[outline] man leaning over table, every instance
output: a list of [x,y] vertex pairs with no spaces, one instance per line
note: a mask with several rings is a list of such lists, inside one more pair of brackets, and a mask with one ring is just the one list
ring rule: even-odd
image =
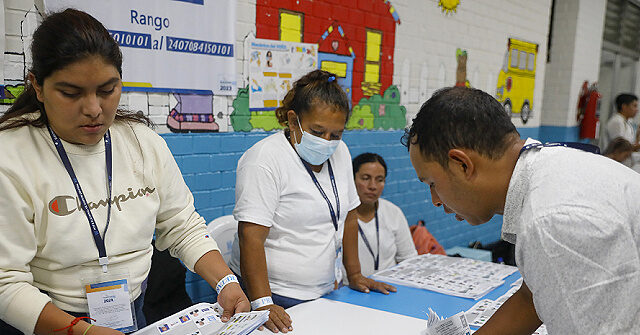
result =
[[589,152],[589,146],[544,144],[532,139],[522,140],[503,108],[493,97],[479,90],[460,87],[439,90],[422,106],[405,138],[411,161],[420,180],[429,186],[433,204],[474,225],[484,224],[497,214],[503,215],[502,238],[516,245],[516,262],[524,280],[521,287],[476,334],[531,334],[544,322],[550,334],[622,334],[637,333],[640,325],[640,258],[638,246],[640,231],[640,174],[603,156]]

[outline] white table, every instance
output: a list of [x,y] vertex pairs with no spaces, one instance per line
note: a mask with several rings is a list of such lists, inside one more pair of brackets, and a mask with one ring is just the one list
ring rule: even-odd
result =
[[[293,331],[286,333],[293,335],[350,335],[354,334],[381,335],[397,334],[408,335],[423,335],[426,328],[426,321],[421,319],[369,308],[342,302],[321,298],[313,301],[297,305],[286,310],[293,320]],[[252,334],[270,335],[274,334],[266,328],[262,331],[255,330]]]

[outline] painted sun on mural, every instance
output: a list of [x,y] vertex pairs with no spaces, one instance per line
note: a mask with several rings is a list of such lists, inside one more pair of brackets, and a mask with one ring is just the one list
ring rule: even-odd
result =
[[445,14],[451,14],[457,12],[457,8],[460,3],[460,0],[440,0],[438,4],[439,8],[440,6],[442,10]]

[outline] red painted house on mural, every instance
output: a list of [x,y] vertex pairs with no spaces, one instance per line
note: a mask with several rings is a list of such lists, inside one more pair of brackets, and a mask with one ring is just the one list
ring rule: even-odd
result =
[[336,73],[338,81],[350,97],[354,106],[361,98],[383,93],[392,83],[396,23],[400,23],[397,13],[389,1],[383,0],[327,0],[323,1],[295,0],[258,0],[256,6],[256,38],[311,43],[319,43],[318,63],[320,68]]

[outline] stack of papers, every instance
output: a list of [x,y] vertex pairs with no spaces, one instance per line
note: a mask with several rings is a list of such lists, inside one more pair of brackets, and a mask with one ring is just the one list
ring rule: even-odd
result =
[[467,298],[478,299],[504,283],[503,279],[517,271],[516,267],[471,259],[430,254],[423,254],[406,260],[391,268],[379,272],[371,276],[375,279],[412,287],[421,288],[445,294]]
[[[507,292],[496,300],[484,299],[475,304],[472,308],[465,312],[465,316],[470,326],[480,327],[485,324],[494,313],[499,309],[502,304],[518,290],[522,282],[521,280],[517,280]],[[547,331],[545,325],[541,325],[532,335],[547,335]]]
[[244,313],[236,313],[228,322],[224,323],[220,319],[223,311],[219,304],[199,303],[161,320],[138,331],[133,335],[245,335],[250,333],[269,319],[269,311],[256,311]]
[[468,335],[472,334],[466,319],[464,313],[460,312],[446,319],[439,317],[436,312],[429,308],[426,333],[428,335]]

